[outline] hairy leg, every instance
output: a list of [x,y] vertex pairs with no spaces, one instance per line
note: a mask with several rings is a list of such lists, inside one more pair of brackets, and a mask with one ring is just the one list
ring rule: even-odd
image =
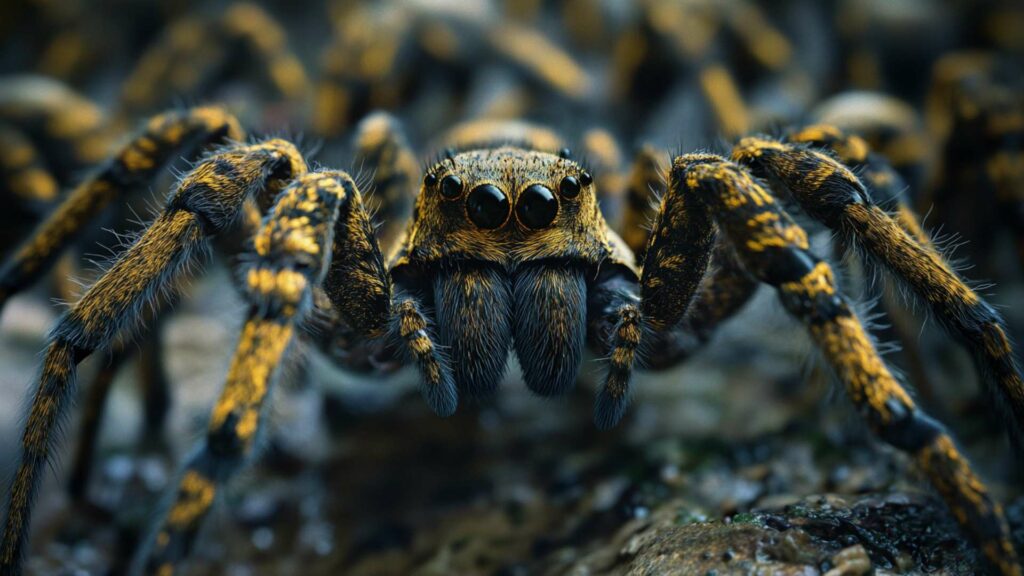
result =
[[312,308],[313,288],[323,277],[327,267],[334,222],[340,205],[350,199],[351,179],[345,173],[317,172],[302,176],[282,192],[267,221],[254,240],[255,260],[244,272],[246,298],[250,307],[222,393],[212,412],[206,437],[192,453],[179,480],[173,504],[152,534],[151,548],[145,549],[145,573],[164,575],[174,573],[193,548],[198,533],[214,502],[215,496],[252,454],[265,413],[265,405],[297,328]]
[[106,348],[117,334],[136,325],[142,308],[193,260],[193,256],[206,248],[208,237],[228,227],[237,220],[244,201],[260,189],[280,184],[276,178],[290,178],[305,171],[305,163],[294,146],[282,140],[271,140],[258,144],[235,148],[208,158],[182,179],[163,211],[150,226],[58,321],[51,333],[22,439],[22,453],[7,499],[3,538],[0,544],[0,573],[18,573],[28,533],[30,511],[42,472],[51,453],[56,431],[75,389],[77,365],[95,351]]

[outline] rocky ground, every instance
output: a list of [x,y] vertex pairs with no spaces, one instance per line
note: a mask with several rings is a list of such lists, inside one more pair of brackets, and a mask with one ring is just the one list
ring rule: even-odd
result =
[[[589,424],[593,389],[584,381],[576,393],[555,401],[537,399],[524,392],[514,371],[495,400],[461,407],[457,416],[443,421],[432,415],[411,388],[411,376],[403,373],[393,382],[362,381],[336,372],[313,356],[307,380],[290,368],[274,400],[265,450],[257,462],[234,480],[221,498],[188,569],[189,574],[518,575],[709,574],[978,574],[985,569],[944,508],[903,457],[868,439],[856,417],[807,358],[811,346],[764,293],[699,356],[672,373],[640,376],[629,418],[615,431],[600,434]],[[202,430],[211,403],[221,386],[243,311],[216,266],[213,278],[198,285],[165,328],[169,376],[175,387],[175,406],[166,450],[140,449],[137,439],[139,401],[132,369],[118,378],[86,507],[71,508],[62,489],[68,466],[57,466],[41,496],[35,524],[30,574],[102,574],[123,566],[178,462]],[[964,445],[1005,502],[1019,538],[1024,543],[1024,499],[1004,440],[987,418],[963,416],[974,388],[960,353],[946,350],[935,370],[944,380],[963,380],[969,384],[942,388],[943,416],[965,438]],[[31,294],[11,302],[0,325],[0,455],[6,463],[13,459],[23,390],[31,377],[53,309]],[[83,367],[81,382],[88,383],[97,361]],[[64,445],[74,444],[74,419]]]

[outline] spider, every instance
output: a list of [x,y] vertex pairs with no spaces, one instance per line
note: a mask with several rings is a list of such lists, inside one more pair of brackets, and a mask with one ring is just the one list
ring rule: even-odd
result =
[[[574,385],[586,346],[605,359],[606,374],[595,403],[594,420],[599,429],[615,426],[629,405],[632,373],[645,354],[655,368],[685,360],[687,349],[675,345],[681,335],[710,333],[761,283],[774,287],[784,308],[805,326],[871,428],[886,442],[910,454],[949,506],[959,523],[1002,574],[1022,574],[1003,513],[943,427],[919,409],[879,356],[867,332],[836,285],[830,265],[810,253],[807,234],[784,209],[779,197],[791,198],[812,218],[838,232],[905,282],[974,353],[1017,436],[1024,418],[1024,386],[999,317],[943,260],[873,202],[866,186],[835,156],[802,143],[833,134],[827,145],[850,141],[835,129],[820,127],[783,139],[745,137],[726,156],[702,153],[676,155],[643,256],[638,259],[606,223],[599,208],[595,179],[551,131],[522,123],[489,121],[461,126],[448,134],[448,150],[423,172],[411,217],[386,260],[358,186],[345,171],[311,170],[294,144],[282,139],[230,144],[207,155],[179,180],[158,217],[61,318],[51,332],[22,441],[22,454],[8,495],[0,561],[3,574],[18,574],[26,545],[33,496],[52,449],[54,434],[73,394],[77,365],[139,322],[143,306],[165,290],[216,237],[219,249],[247,252],[239,279],[249,309],[222,393],[212,410],[207,435],[185,463],[169,507],[153,527],[148,544],[139,550],[137,570],[166,575],[180,567],[222,487],[252,454],[279,365],[295,338],[310,338],[326,347],[367,348],[418,368],[422,396],[437,415],[452,415],[461,399],[495,392],[511,351],[519,358],[526,387],[543,397],[564,394]],[[396,121],[376,115],[361,126],[363,147],[404,146]],[[409,174],[405,153],[374,155],[378,175]],[[252,214],[257,205],[265,215],[258,225]],[[705,279],[712,256],[718,265]]]

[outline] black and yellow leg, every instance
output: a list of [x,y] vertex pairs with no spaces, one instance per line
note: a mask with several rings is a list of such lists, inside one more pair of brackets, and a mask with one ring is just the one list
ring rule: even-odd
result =
[[[643,334],[648,331],[656,333],[652,341],[659,342],[657,334],[674,330],[683,319],[707,269],[715,239],[715,229],[708,210],[689,192],[683,171],[687,165],[678,158],[671,168],[667,190],[661,198],[660,205],[644,254],[639,290],[639,302],[636,301],[635,289],[623,285],[621,279],[608,280],[592,294],[588,303],[591,318],[602,317],[607,329],[597,331],[608,333],[598,345],[606,349],[609,356],[609,369],[595,408],[595,422],[601,428],[609,428],[615,425],[624,413],[629,401],[629,386],[633,365],[639,353]],[[695,187],[712,183],[693,183]]]
[[812,338],[858,408],[876,433],[887,442],[913,456],[938,490],[968,535],[974,539],[988,558],[1003,574],[1020,575],[1021,571],[1000,506],[993,500],[942,427],[917,408],[908,394],[886,367],[865,330],[836,286],[830,266],[810,254],[806,235],[772,197],[739,166],[725,161],[704,161],[691,164],[686,171],[688,181],[715,181],[715,187],[693,188],[694,192],[710,207],[718,223],[735,248],[743,266],[761,281],[775,287],[785,308],[807,327]]
[[643,332],[639,302],[635,296],[625,292],[613,296],[606,309],[606,320],[611,328],[607,343],[607,370],[602,387],[598,393],[594,409],[594,422],[598,429],[606,430],[615,426],[624,415],[630,401],[630,385],[633,369],[638,356]]
[[201,163],[181,180],[163,211],[145,231],[57,322],[49,337],[50,342],[43,361],[39,383],[34,393],[22,441],[22,452],[13,484],[8,492],[5,522],[0,550],[0,574],[18,573],[28,532],[30,510],[41,474],[51,453],[55,432],[74,393],[77,364],[97,350],[106,348],[118,333],[135,327],[140,318],[142,309],[186,267],[196,253],[206,248],[208,237],[225,229],[238,219],[243,202],[262,188],[281,186],[281,181],[306,172],[305,162],[292,144],[281,140],[270,140],[254,145],[237,147],[211,157]]
[[705,276],[687,313],[679,324],[669,329],[645,334],[643,353],[644,367],[649,370],[664,370],[679,365],[704,346],[723,323],[740,311],[758,289],[759,282],[740,266],[728,243],[720,243],[712,258],[711,271]]
[[219,23],[219,33],[223,35],[224,40],[241,46],[246,60],[260,62],[260,71],[278,96],[287,101],[301,104],[310,93],[310,85],[306,71],[296,54],[289,48],[285,30],[270,14],[257,4],[248,2],[235,2],[226,9]]
[[17,244],[52,204],[57,201],[60,188],[58,183],[35,146],[25,134],[13,126],[0,122],[0,197],[4,200],[6,208],[0,220],[0,253],[4,253]]
[[251,62],[256,64],[255,71],[277,96],[288,102],[299,103],[309,94],[309,84],[306,72],[299,60],[289,48],[285,31],[270,15],[257,5],[249,2],[235,2],[214,18],[187,16],[172,23],[162,39],[138,58],[138,63],[124,84],[121,101],[126,112],[135,114],[148,112],[166,105],[168,96],[196,98],[206,96],[232,71],[238,69],[237,62]]
[[458,402],[458,394],[451,368],[443,352],[439,349],[427,318],[421,310],[422,306],[414,297],[400,293],[396,298],[392,314],[393,322],[393,332],[407,355],[411,358],[421,375],[421,393],[433,411],[441,416],[449,416],[455,412]]
[[715,330],[725,321],[737,313],[750,299],[758,288],[759,282],[744,269],[728,244],[722,244],[714,255],[712,271],[703,282],[697,296],[694,300],[689,313],[684,320],[684,326],[702,343],[707,342]]
[[623,239],[637,257],[638,262],[643,261],[653,223],[657,214],[659,201],[666,191],[668,183],[667,174],[669,157],[664,153],[651,145],[643,145],[634,157],[626,185],[621,226],[618,230]]
[[907,184],[903,177],[890,163],[887,159],[873,150],[865,139],[855,134],[849,134],[829,124],[817,124],[804,127],[787,135],[787,141],[802,144],[808,144],[828,149],[844,164],[856,173],[868,190],[873,201],[889,211],[900,225],[924,247],[933,248],[930,236],[924,229],[920,219],[911,206],[906,196]]
[[872,202],[865,187],[852,172],[832,157],[820,152],[760,138],[744,138],[733,150],[733,158],[752,167],[756,173],[769,176],[786,186],[805,210],[832,229],[845,233],[852,245],[858,246],[869,257],[890,271],[928,305],[942,325],[959,338],[973,355],[997,404],[1007,416],[1011,436],[1024,449],[1024,382],[1001,316],[972,289],[963,280],[935,250],[923,246],[883,210]]
[[584,133],[582,140],[582,158],[593,167],[599,206],[606,221],[612,229],[622,234],[623,204],[626,192],[626,179],[622,171],[622,153],[613,135],[603,128],[593,128]]
[[340,172],[320,172],[304,175],[283,191],[266,222],[254,240],[255,261],[243,274],[250,315],[243,327],[223,391],[212,412],[206,437],[187,462],[176,489],[175,500],[151,536],[153,540],[145,556],[145,573],[164,576],[173,574],[188,555],[220,489],[252,455],[263,418],[265,404],[295,332],[313,307],[313,288],[326,272],[334,223],[340,206],[351,199],[350,192],[355,189],[348,175]]
[[378,224],[377,238],[385,253],[389,253],[402,233],[417,190],[420,170],[415,156],[397,120],[387,113],[377,112],[360,121],[355,139],[355,165],[371,174],[371,190],[365,198],[368,209]]
[[236,120],[222,109],[203,107],[180,112],[171,112],[157,116],[150,120],[143,131],[131,141],[102,168],[73,191],[0,268],[0,307],[6,299],[29,286],[41,276],[56,259],[80,234],[86,226],[114,201],[143,187],[167,161],[192,145],[200,144],[205,145],[239,139],[244,135]]
[[11,125],[0,123],[0,193],[3,197],[21,203],[25,203],[40,210],[56,201],[60,191],[58,182],[45,163],[44,159],[30,139],[21,131]]
[[[816,124],[803,127],[790,133],[786,141],[820,147],[831,151],[841,162],[854,171],[868,190],[871,198],[888,212],[899,225],[924,248],[936,250],[918,215],[911,207],[906,194],[907,186],[903,177],[890,163],[889,159],[874,151],[866,139],[857,134],[850,134],[830,124]],[[891,333],[882,332],[883,339],[891,335],[897,339],[909,373],[921,397],[930,400],[935,399],[935,392],[928,364],[921,349],[919,338],[921,324],[899,300],[897,290],[891,286],[884,286],[881,295],[883,304],[891,324]],[[846,247],[845,242],[837,242],[837,252]]]
[[91,476],[98,438],[110,390],[118,372],[131,357],[128,348],[118,347],[102,365],[86,391],[78,431],[75,437],[77,442],[72,460],[71,469],[67,486],[68,493],[73,503],[80,504],[86,500],[86,494]]
[[0,119],[26,133],[37,146],[59,184],[65,186],[82,170],[102,161],[110,154],[115,135],[99,106],[57,81],[37,76],[22,76],[14,78],[5,78],[0,89]]

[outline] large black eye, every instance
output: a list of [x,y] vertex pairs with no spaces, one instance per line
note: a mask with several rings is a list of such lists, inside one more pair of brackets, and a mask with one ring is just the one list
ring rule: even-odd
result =
[[581,188],[580,183],[576,177],[572,176],[565,176],[561,182],[559,188],[561,195],[566,198],[574,198],[579,195]]
[[457,198],[462,192],[463,185],[461,179],[453,175],[448,175],[443,178],[441,182],[441,193],[445,198],[452,199]]
[[539,229],[546,227],[554,220],[558,211],[558,202],[553,193],[549,188],[540,184],[532,184],[521,193],[517,202],[516,211],[519,221],[528,228]]
[[509,202],[507,197],[496,185],[484,184],[473,189],[466,201],[467,212],[470,219],[477,227],[484,229],[494,229],[499,227],[507,220],[509,211]]

